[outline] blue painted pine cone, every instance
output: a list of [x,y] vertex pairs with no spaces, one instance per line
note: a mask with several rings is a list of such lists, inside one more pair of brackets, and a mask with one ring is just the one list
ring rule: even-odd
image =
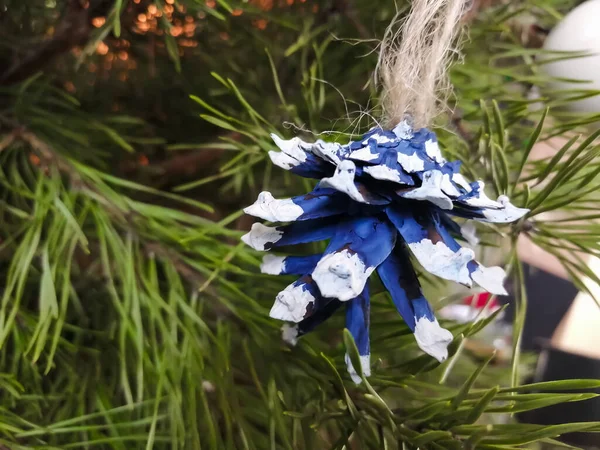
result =
[[[354,336],[366,376],[370,373],[369,310],[368,278],[375,270],[389,293],[398,311],[414,334],[420,348],[440,361],[447,359],[447,347],[452,340],[452,334],[440,326],[423,294],[408,253],[411,252],[424,269],[437,276],[469,286],[474,282],[493,294],[505,295],[504,283],[505,273],[501,267],[485,267],[476,261],[473,250],[461,246],[456,239],[470,241],[472,237],[449,217],[454,216],[486,222],[507,223],[520,219],[528,210],[513,206],[507,197],[501,196],[495,201],[486,197],[482,181],[470,183],[459,173],[460,162],[448,162],[442,157],[435,134],[427,129],[413,130],[405,120],[390,131],[375,127],[359,140],[343,145],[320,140],[308,144],[296,137],[289,141],[271,135],[281,152],[270,152],[272,163],[297,175],[320,180],[311,193],[278,201],[268,192],[262,192],[255,203],[245,209],[246,213],[271,222],[285,222],[289,225],[268,227],[256,222],[242,240],[256,250],[266,251],[284,246],[326,240],[330,242],[323,254],[303,256],[266,256],[261,267],[263,274],[293,274],[301,277],[278,294],[270,313],[271,317],[294,323],[283,327],[284,338],[291,343],[323,322],[345,302],[347,327]],[[346,358],[353,380],[360,382],[348,358]]]

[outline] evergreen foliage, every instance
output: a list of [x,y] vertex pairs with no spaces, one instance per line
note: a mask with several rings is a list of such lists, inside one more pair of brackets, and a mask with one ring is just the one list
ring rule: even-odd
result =
[[[442,364],[419,352],[410,331],[399,318],[381,286],[372,291],[372,329],[373,376],[356,387],[345,374],[344,353],[358,358],[352,338],[342,332],[342,317],[335,317],[291,350],[280,339],[280,323],[267,317],[273,298],[290,280],[258,274],[260,255],[238,241],[253,220],[240,212],[265,188],[280,197],[306,192],[312,185],[272,167],[266,153],[273,147],[268,133],[328,132],[328,139],[345,140],[367,130],[377,116],[376,89],[370,77],[376,61],[375,47],[399,4],[352,0],[205,0],[5,0],[0,6],[0,271],[0,449],[272,449],[521,448],[577,430],[600,431],[600,423],[542,426],[503,421],[507,416],[553,404],[590,399],[600,382],[588,379],[521,386],[528,360],[517,350],[527,300],[516,242],[521,234],[559,258],[582,290],[582,275],[597,280],[583,262],[581,254],[600,255],[598,239],[599,132],[589,129],[600,117],[571,115],[560,108],[571,100],[597,94],[583,88],[567,92],[547,92],[530,23],[551,27],[573,3],[556,0],[474,1],[464,62],[452,68],[456,112],[436,130],[446,157],[463,161],[463,170],[473,179],[485,179],[490,194],[510,194],[514,204],[532,209],[528,216],[512,226],[482,226],[478,231],[486,247],[497,248],[511,275],[517,300],[513,362],[508,368],[468,351],[463,340],[479,333],[490,319],[464,325],[445,324],[455,335],[449,360]],[[560,135],[569,140],[552,160],[527,162],[533,144]],[[432,304],[446,304],[458,299],[439,280],[429,280]],[[533,86],[541,87],[544,98],[532,100],[527,96]],[[551,53],[545,60],[577,56]]]

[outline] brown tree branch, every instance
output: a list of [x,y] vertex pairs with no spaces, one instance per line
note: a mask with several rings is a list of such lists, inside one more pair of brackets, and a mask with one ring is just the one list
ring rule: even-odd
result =
[[454,111],[451,117],[451,122],[458,135],[469,145],[473,144],[474,135],[468,130],[463,121],[462,114],[458,110],[454,110]]
[[1,152],[8,147],[13,143],[16,137],[14,133],[10,133],[2,138],[0,141],[0,152]]
[[69,51],[74,47],[82,45],[88,41],[93,27],[90,21],[95,17],[107,14],[113,4],[108,0],[93,0],[89,2],[83,2],[79,0],[70,0],[63,16],[57,26],[53,36],[35,48],[26,53],[24,57],[13,56],[14,61],[0,76],[0,85],[8,85],[20,82],[30,77],[40,71],[59,56]]
[[367,29],[361,21],[360,16],[353,4],[352,0],[335,0],[332,6],[332,10],[340,13],[353,25],[361,39],[368,39],[372,37],[371,33]]

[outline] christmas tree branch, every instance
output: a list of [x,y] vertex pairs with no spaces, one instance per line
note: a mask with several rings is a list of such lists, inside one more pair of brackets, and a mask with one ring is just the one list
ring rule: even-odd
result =
[[134,233],[137,239],[143,242],[148,254],[155,254],[170,262],[183,277],[188,280],[193,288],[197,288],[206,282],[206,278],[190,266],[172,249],[156,241],[147,240],[141,235],[137,233],[132,225],[137,220],[143,220],[143,217],[133,210],[124,210],[90,182],[83,180],[80,174],[74,166],[57,152],[52,147],[33,132],[22,126],[18,125],[13,121],[0,116],[0,120],[17,127],[0,141],[0,151],[18,140],[22,141],[28,144],[40,159],[40,168],[54,168],[63,174],[67,176],[73,189],[80,192],[91,192],[95,200],[100,202],[111,217],[118,221],[127,233]]
[[[393,2],[301,2],[173,1],[105,2],[106,23],[92,31],[75,71],[65,31],[47,48],[46,32],[70,0],[8,1],[15,20],[3,20],[3,34],[10,38],[5,54],[20,46],[32,63],[13,73],[27,81],[3,86],[0,126],[0,241],[2,292],[0,303],[0,406],[3,412],[0,444],[19,449],[82,447],[116,450],[230,448],[319,450],[328,448],[395,449],[523,448],[569,431],[600,431],[596,423],[543,426],[504,422],[510,414],[568,401],[585,401],[600,384],[592,380],[570,380],[541,385],[520,385],[535,357],[522,353],[515,373],[498,354],[487,366],[474,346],[460,343],[478,340],[497,315],[470,324],[439,320],[456,337],[443,364],[417,350],[411,331],[377,281],[373,279],[371,305],[372,376],[357,387],[346,375],[345,354],[356,356],[351,340],[342,340],[344,314],[340,311],[292,347],[281,340],[281,323],[268,317],[273,300],[294,280],[259,273],[262,254],[238,244],[251,219],[239,212],[263,189],[285,199],[315,186],[272,166],[267,153],[274,149],[270,131],[288,139],[307,131],[303,139],[348,142],[375,123],[377,92],[370,83],[375,58],[363,34],[381,34],[397,10]],[[435,129],[446,160],[461,160],[466,178],[485,180],[488,195],[508,193],[516,207],[531,206],[532,214],[513,228],[477,224],[482,262],[503,265],[514,250],[513,238],[525,232],[539,247],[599,255],[598,194],[596,143],[574,141],[555,162],[528,163],[524,157],[531,143],[565,131],[589,136],[589,117],[545,125],[535,134],[541,115],[523,95],[545,80],[534,70],[536,49],[525,48],[522,37],[532,20],[549,27],[557,1],[521,0],[517,2],[482,2],[472,24],[464,62],[452,70],[458,112],[450,129]],[[425,293],[437,307],[459,301],[467,294],[436,279],[422,277]],[[579,281],[586,265],[576,257],[563,260],[567,273]],[[118,25],[113,12],[118,3],[125,12],[119,38],[106,35]],[[195,200],[204,197],[221,213],[214,222],[210,206]],[[34,63],[36,51],[45,56],[58,64]],[[34,27],[41,43],[38,49],[28,45]],[[354,46],[330,36],[356,37]],[[136,171],[122,170],[125,161],[142,167]],[[365,119],[355,128],[353,108]],[[181,61],[181,74],[172,67],[174,55]],[[202,111],[188,99],[197,94]],[[306,254],[324,250],[307,244]],[[46,74],[31,79],[40,68]]]

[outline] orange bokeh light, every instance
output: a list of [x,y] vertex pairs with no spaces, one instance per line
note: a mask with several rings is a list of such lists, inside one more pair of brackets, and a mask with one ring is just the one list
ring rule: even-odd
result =
[[35,166],[39,166],[41,162],[40,158],[36,155],[32,153],[29,154],[29,159],[31,163]]
[[74,84],[70,81],[66,81],[68,82],[64,83],[64,87],[69,93],[73,93],[76,92],[76,88]]
[[266,29],[268,23],[266,19],[259,19],[254,21],[255,26],[259,29],[262,30]]
[[109,47],[103,42],[99,42],[99,43],[96,50],[98,54],[102,55],[106,55],[108,53],[109,49]]
[[92,23],[94,27],[98,28],[102,26],[106,23],[106,21],[105,17],[96,17],[92,19]]

